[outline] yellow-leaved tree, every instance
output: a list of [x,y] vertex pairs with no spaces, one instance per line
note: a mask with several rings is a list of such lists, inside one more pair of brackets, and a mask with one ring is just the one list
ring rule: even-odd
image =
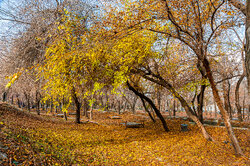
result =
[[138,67],[145,62],[145,58],[155,54],[152,53],[152,47],[156,39],[155,33],[147,31],[138,31],[137,33],[127,34],[119,39],[105,36],[109,30],[92,28],[84,27],[80,17],[66,11],[61,21],[63,23],[58,24],[58,34],[48,46],[46,51],[44,63],[39,66],[39,76],[45,80],[44,90],[45,96],[44,100],[52,100],[58,105],[57,101],[64,101],[63,110],[65,112],[72,102],[74,102],[77,108],[76,122],[80,124],[80,118],[81,100],[88,98],[91,107],[93,104],[93,95],[100,92],[100,91],[104,86],[111,85],[114,89],[113,91],[127,81],[130,73],[136,66]]

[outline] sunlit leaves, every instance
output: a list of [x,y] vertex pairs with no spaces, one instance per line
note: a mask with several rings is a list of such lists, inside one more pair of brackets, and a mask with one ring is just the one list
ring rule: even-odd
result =
[[131,71],[134,68],[145,63],[145,58],[153,55],[152,47],[156,39],[155,33],[143,30],[130,34],[126,34],[119,38],[102,38],[109,30],[98,29],[97,27],[93,27],[88,31],[79,31],[82,25],[79,17],[75,17],[70,13],[65,13],[62,19],[63,23],[59,24],[57,28],[58,28],[59,35],[50,43],[45,55],[45,63],[39,67],[40,76],[46,80],[44,89],[49,98],[65,99],[71,103],[71,96],[73,87],[78,95],[82,94],[82,97],[90,96],[96,93],[99,93],[102,88],[107,85],[113,85],[114,90],[126,82]]
[[[228,139],[226,131],[222,128],[218,127],[206,127],[212,135],[216,142],[207,142],[201,135],[196,125],[188,125],[190,130],[187,132],[180,132],[180,124],[188,124],[188,122],[180,119],[166,120],[172,130],[167,133],[162,130],[159,122],[154,124],[148,121],[145,122],[145,128],[133,129],[127,129],[118,124],[124,120],[131,121],[139,120],[139,117],[127,113],[122,115],[122,120],[113,120],[108,117],[116,114],[113,113],[102,113],[99,111],[94,111],[96,120],[101,125],[91,124],[92,123],[78,125],[57,120],[47,116],[37,119],[35,115],[23,116],[15,116],[10,112],[5,112],[0,114],[1,120],[0,124],[4,126],[0,132],[4,132],[8,137],[7,142],[15,140],[18,145],[10,149],[9,155],[26,165],[30,165],[34,162],[43,164],[45,163],[53,165],[74,165],[72,164],[84,165],[166,165],[170,163],[173,165],[216,165],[220,164],[229,165],[247,165],[248,158],[242,157],[235,157],[232,151],[230,143],[224,144]],[[246,130],[235,130],[245,153],[249,157],[249,151],[247,139],[248,135]]]
[[10,78],[10,80],[6,86],[5,88],[10,88],[13,83],[19,78],[22,72],[22,71],[15,73],[11,76],[8,77],[9,80]]

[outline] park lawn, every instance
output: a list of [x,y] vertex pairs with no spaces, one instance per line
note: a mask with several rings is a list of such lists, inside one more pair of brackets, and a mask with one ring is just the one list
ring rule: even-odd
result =
[[131,129],[127,129],[119,123],[125,121],[134,121],[140,117],[129,114],[125,114],[121,115],[122,119],[108,119],[115,113],[108,113],[102,114],[95,112],[93,121],[99,124],[90,123],[76,124],[70,121],[66,122],[59,118],[44,115],[40,116],[26,113],[6,105],[4,108],[0,106],[0,141],[8,149],[2,150],[8,155],[8,159],[2,165],[9,165],[10,162],[14,165],[165,165],[226,165],[249,165],[250,149],[249,130],[235,130],[241,146],[246,156],[242,157],[235,156],[233,149],[230,143],[224,128],[214,127],[207,127],[208,132],[213,136],[216,142],[209,142],[205,140],[196,126],[189,124],[190,131],[184,132],[180,132],[180,124],[188,124],[187,121],[175,119],[176,120],[166,120],[171,132],[164,132],[160,123],[153,124],[150,120],[146,121],[144,128]]

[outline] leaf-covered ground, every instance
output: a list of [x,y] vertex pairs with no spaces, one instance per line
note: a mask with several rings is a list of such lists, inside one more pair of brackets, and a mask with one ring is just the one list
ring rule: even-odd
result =
[[194,125],[189,125],[190,132],[180,132],[180,124],[188,124],[188,121],[178,120],[166,120],[171,131],[167,133],[163,131],[160,123],[153,124],[149,120],[145,122],[145,128],[127,129],[119,123],[126,121],[135,121],[144,117],[128,114],[121,115],[122,119],[109,119],[115,113],[95,113],[93,120],[99,124],[90,123],[76,124],[69,122],[50,116],[39,116],[20,111],[5,104],[0,104],[0,152],[8,154],[8,159],[2,161],[2,165],[165,165],[171,166],[177,165],[250,165],[249,159],[250,155],[250,135],[249,130],[235,130],[241,146],[246,156],[242,157],[235,156],[224,128],[216,127],[206,127],[215,140],[215,142],[207,142],[202,136],[198,128]]

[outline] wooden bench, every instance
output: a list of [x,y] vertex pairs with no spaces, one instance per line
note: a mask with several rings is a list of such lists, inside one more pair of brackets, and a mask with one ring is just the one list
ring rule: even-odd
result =
[[69,112],[69,115],[76,115],[76,113],[74,112]]
[[144,128],[144,122],[126,122],[121,124],[124,124],[126,128]]
[[121,119],[121,117],[119,116],[112,116],[111,119]]
[[60,117],[63,118],[64,116],[64,114],[56,114],[56,117]]

